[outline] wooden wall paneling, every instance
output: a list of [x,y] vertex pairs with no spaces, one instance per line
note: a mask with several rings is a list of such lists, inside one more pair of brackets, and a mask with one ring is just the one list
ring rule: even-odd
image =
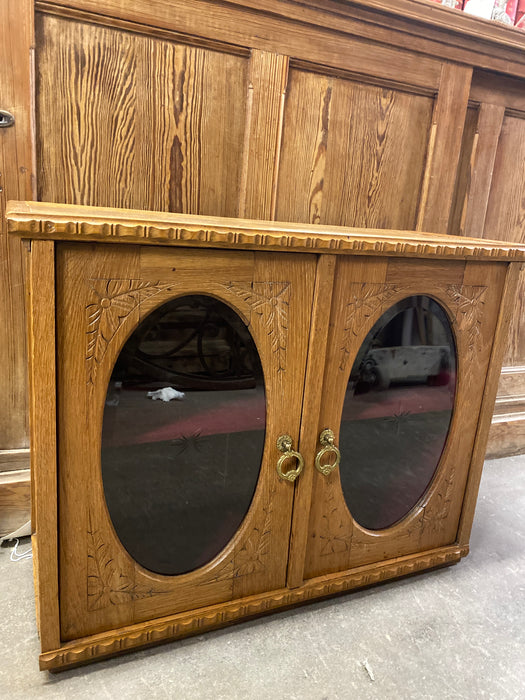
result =
[[119,30],[44,16],[37,22],[39,87],[37,101],[39,198],[46,201],[233,216],[237,214],[245,120],[246,57],[176,44]]
[[448,233],[452,235],[464,235],[465,221],[469,195],[478,142],[479,106],[469,104],[466,114],[459,162],[457,170],[454,197],[450,215]]
[[[4,216],[6,203],[10,199],[32,199],[35,173],[33,155],[32,96],[33,3],[29,0],[4,0],[0,6],[0,108],[11,112],[15,118],[14,126],[0,129],[0,325],[3,340],[0,344],[0,386],[2,390],[2,401],[0,405],[0,472],[11,467],[12,457],[5,450],[28,448],[28,443],[26,346],[25,341],[23,259],[21,243],[8,235]],[[16,466],[29,467],[29,453],[25,452],[25,463]]]
[[242,173],[239,200],[238,217],[270,220],[275,218],[275,202],[283,119],[284,105],[288,72],[288,58],[285,56],[253,50],[250,59],[244,145],[242,160]]
[[468,103],[472,72],[473,68],[445,63],[442,70],[441,80],[433,114],[431,135],[429,142],[426,167],[423,182],[417,222],[417,230],[447,233],[454,194],[457,167],[459,162],[463,131]]
[[477,129],[477,143],[467,201],[464,226],[461,233],[467,236],[478,237],[483,237],[485,225],[485,221],[491,186],[493,169],[505,110],[503,106],[484,103],[480,105]]
[[[38,587],[36,591],[38,602],[38,620],[42,649],[51,650],[60,644],[58,593],[58,543],[57,482],[55,341],[55,244],[51,241],[33,241],[31,250],[29,300],[31,307],[29,330],[29,347],[32,394],[30,407],[31,429],[31,464],[33,496],[34,500],[32,529],[35,534],[37,554],[33,565],[38,567]],[[38,294],[34,293],[33,289],[38,289]]]
[[[80,19],[92,15],[102,22],[132,22],[142,24],[146,30],[158,32],[159,28],[216,39],[219,32],[224,40],[241,45],[250,45],[263,50],[277,51],[276,44],[282,45],[287,28],[293,36],[285,37],[295,45],[310,29],[332,30],[337,26],[336,42],[341,37],[357,37],[378,42],[384,48],[388,46],[406,49],[407,44],[424,59],[439,56],[446,60],[460,62],[522,76],[525,60],[523,55],[524,39],[520,34],[498,24],[483,22],[466,14],[451,13],[448,8],[429,6],[416,0],[381,0],[347,3],[325,0],[307,0],[299,4],[288,0],[232,0],[226,6],[210,0],[187,3],[182,0],[151,0],[147,3],[130,4],[117,0],[37,0],[37,8],[53,13],[67,13]],[[326,54],[331,55],[334,49],[328,45]],[[303,50],[308,50],[307,42],[303,42]]]
[[[41,3],[37,7],[46,12],[77,15],[75,10],[80,10],[83,21],[104,21],[108,24],[120,19],[138,25],[139,30],[155,34],[156,28],[173,30],[188,37],[199,37],[273,53],[282,53],[285,46],[287,56],[324,65],[353,71],[365,75],[372,74],[394,81],[402,80],[408,84],[438,88],[441,60],[409,51],[400,51],[386,42],[364,39],[351,32],[334,31],[332,23],[327,29],[314,22],[308,24],[301,18],[289,19],[257,9],[239,8],[210,0],[194,0],[190,3],[184,0],[150,2],[142,5],[124,3],[120,0],[107,0],[103,3],[83,0],[75,2]],[[282,6],[293,15],[293,6],[287,3]]]
[[464,500],[462,514],[458,530],[457,542],[461,545],[468,544],[470,536],[483,465],[485,457],[492,413],[497,391],[502,357],[505,349],[507,335],[512,316],[519,276],[520,264],[510,264],[507,270],[503,294],[506,295],[499,311],[483,398],[478,424],[467,484],[467,495]]
[[[486,238],[510,241],[521,243],[525,241],[525,170],[523,166],[525,162],[525,113],[523,118],[507,114],[503,121],[494,166],[484,232]],[[525,366],[525,278],[522,274],[515,297],[513,318],[510,326],[507,346],[503,361],[504,366]]]
[[353,80],[294,69],[290,73],[284,119],[282,152],[278,186],[276,216],[277,220],[326,224],[386,228],[414,229],[416,212],[432,110],[432,101],[430,97],[377,86],[358,83]]

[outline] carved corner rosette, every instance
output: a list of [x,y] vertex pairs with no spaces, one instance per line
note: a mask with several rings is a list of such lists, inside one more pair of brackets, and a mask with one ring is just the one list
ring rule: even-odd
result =
[[87,383],[94,384],[98,367],[102,362],[109,345],[124,321],[140,304],[159,294],[172,291],[177,286],[172,283],[162,283],[158,281],[147,281],[132,279],[91,279],[90,284],[92,301],[86,306],[86,322],[87,326],[86,335],[87,340],[86,357]]
[[364,283],[359,284],[359,290],[353,293],[346,307],[346,311],[341,349],[342,354],[339,367],[341,372],[346,369],[353,342],[362,332],[363,327],[367,325],[371,316],[375,315],[382,306],[401,290],[397,285],[381,283]]
[[225,288],[233,293],[247,304],[255,314],[261,317],[270,340],[272,353],[277,357],[278,365],[278,373],[284,372],[286,368],[286,358],[288,335],[288,318],[291,289],[290,282],[256,282],[248,283],[231,281]]

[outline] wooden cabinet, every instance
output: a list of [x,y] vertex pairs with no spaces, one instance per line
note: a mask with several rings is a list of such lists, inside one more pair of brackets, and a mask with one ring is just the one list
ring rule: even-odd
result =
[[[523,248],[479,240],[397,231],[371,231],[41,204],[13,204],[7,214],[11,232],[29,241],[29,331],[36,571],[43,669],[57,669],[226,624],[242,618],[421,570],[456,562],[466,553],[501,359]],[[157,379],[170,378],[185,399],[162,405],[145,398]]]

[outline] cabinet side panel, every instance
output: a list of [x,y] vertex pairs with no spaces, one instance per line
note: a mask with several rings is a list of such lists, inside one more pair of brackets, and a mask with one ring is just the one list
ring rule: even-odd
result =
[[519,266],[512,263],[508,268],[502,295],[502,302],[499,312],[490,361],[475,441],[468,478],[462,513],[458,531],[458,542],[462,545],[468,544],[470,536],[474,514],[489,431],[490,423],[500,375],[501,361],[509,326],[511,322],[515,296],[518,284]]
[[38,80],[37,103],[39,198],[45,201],[232,216],[237,214],[245,120],[247,65],[246,58],[142,36],[129,32],[40,15],[37,27],[37,52]]
[[38,621],[42,651],[47,651],[58,646],[60,638],[59,627],[57,521],[57,471],[56,416],[55,337],[55,272],[54,243],[47,241],[33,241],[30,268],[29,341],[31,381],[30,414],[31,420],[31,445],[32,491],[34,519],[33,526],[38,536],[38,557],[35,561],[36,592],[38,601]]
[[399,90],[361,84],[350,80],[293,69],[290,73],[284,114],[283,141],[277,195],[276,219],[281,220],[324,224],[409,229],[414,229],[433,104],[431,97],[405,93]]

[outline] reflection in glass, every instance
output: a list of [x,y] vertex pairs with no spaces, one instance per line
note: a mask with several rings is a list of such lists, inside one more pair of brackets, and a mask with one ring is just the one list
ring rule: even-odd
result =
[[456,384],[456,351],[450,324],[442,307],[428,296],[412,296],[397,303],[380,318],[365,338],[353,365],[345,397],[339,441],[339,446],[343,456],[340,471],[343,492],[353,518],[363,527],[374,530],[389,527],[408,513],[419,500],[429,485],[439,462],[450,427]]
[[[125,548],[138,563],[152,571],[164,574],[185,573],[205,564],[221,551],[239,527],[251,503],[259,474],[265,435],[265,398],[262,368],[254,342],[246,326],[233,310],[210,296],[184,296],[167,303],[147,317],[127,341],[115,365],[107,392],[102,434],[102,476],[107,506],[115,530]],[[169,386],[184,394],[183,398],[166,402],[149,398],[147,393]]]

